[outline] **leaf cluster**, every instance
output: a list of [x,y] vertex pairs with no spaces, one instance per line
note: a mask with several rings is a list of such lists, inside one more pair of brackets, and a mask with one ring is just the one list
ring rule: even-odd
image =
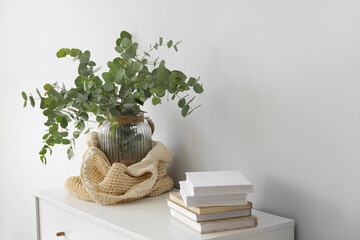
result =
[[[201,105],[192,108],[191,104],[196,96],[190,98],[189,94],[181,97],[182,92],[192,91],[199,95],[204,91],[203,86],[199,82],[199,78],[188,77],[181,71],[168,69],[165,65],[165,61],[158,58],[152,59],[150,53],[162,47],[178,51],[179,42],[175,43],[171,40],[165,42],[162,37],[150,47],[148,51],[144,51],[139,55],[139,44],[132,39],[132,35],[123,30],[116,42],[115,51],[120,55],[107,63],[108,70],[100,75],[96,75],[100,69],[91,58],[90,50],[83,51],[75,48],[62,48],[55,54],[59,59],[69,56],[78,62],[78,75],[74,81],[74,86],[68,89],[56,83],[47,83],[42,87],[46,93],[42,94],[36,89],[38,98],[34,98],[32,94],[22,93],[25,108],[28,102],[35,108],[35,100],[39,100],[40,106],[48,120],[44,123],[48,128],[47,133],[43,136],[44,144],[39,153],[41,161],[46,164],[46,153],[52,153],[51,147],[57,144],[69,145],[67,153],[70,160],[73,156],[73,150],[75,146],[75,139],[79,137],[82,132],[86,133],[91,129],[87,126],[91,117],[95,117],[96,122],[102,123],[106,120],[111,121],[111,129],[115,129],[120,126],[115,120],[115,116],[135,116],[144,112],[141,108],[146,101],[150,99],[153,105],[161,104],[166,95],[173,100],[177,99],[183,117],[187,116]],[[71,121],[76,129],[70,134],[68,126]]]

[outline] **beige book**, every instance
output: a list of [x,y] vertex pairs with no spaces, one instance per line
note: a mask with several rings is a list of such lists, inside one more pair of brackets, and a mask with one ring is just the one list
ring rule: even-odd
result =
[[214,220],[225,219],[229,218],[246,217],[251,215],[251,209],[244,209],[232,211],[222,212],[218,213],[204,214],[200,215],[195,213],[184,207],[168,199],[167,202],[168,202],[168,206],[178,212],[194,221],[198,222]]
[[207,233],[225,231],[239,229],[252,228],[257,226],[257,217],[252,215],[252,216],[247,217],[233,218],[218,220],[207,221],[201,222],[196,222],[188,218],[175,210],[170,208],[170,215],[174,218],[180,222],[201,233]]
[[209,214],[220,213],[224,212],[240,210],[247,209],[251,210],[252,208],[252,203],[248,201],[247,205],[238,205],[224,206],[220,206],[200,207],[186,207],[183,200],[182,199],[180,192],[171,192],[169,196],[170,200],[193,212],[198,215]]

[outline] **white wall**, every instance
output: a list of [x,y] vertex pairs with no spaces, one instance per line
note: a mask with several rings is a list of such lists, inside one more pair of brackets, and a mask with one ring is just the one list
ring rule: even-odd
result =
[[69,86],[75,77],[76,65],[69,59],[57,59],[54,54],[61,47],[75,47],[91,50],[93,58],[98,64],[106,66],[106,61],[117,55],[113,50],[115,40],[122,29],[130,31],[138,41],[146,46],[161,36],[167,39],[182,40],[179,54],[165,52],[170,67],[175,66],[190,75],[201,75],[206,91],[197,100],[203,106],[184,120],[180,115],[176,103],[170,102],[156,108],[146,107],[157,126],[155,136],[176,152],[175,159],[169,170],[176,181],[183,179],[185,171],[239,169],[256,185],[256,192],[250,197],[255,208],[288,217],[296,220],[296,235],[298,240],[315,240],[360,239],[360,206],[359,176],[360,160],[360,28],[359,1],[343,0],[306,0],[168,1],[47,1],[43,0],[23,1],[0,0],[0,151],[0,239],[35,239],[35,224],[33,191],[39,189],[61,187],[68,176],[77,175],[85,146],[83,138],[79,140],[75,160],[67,161],[65,148],[58,148],[45,166],[40,163],[37,153],[41,147],[41,137],[45,129],[40,109],[22,108],[21,90],[33,92],[47,82],[61,81]]

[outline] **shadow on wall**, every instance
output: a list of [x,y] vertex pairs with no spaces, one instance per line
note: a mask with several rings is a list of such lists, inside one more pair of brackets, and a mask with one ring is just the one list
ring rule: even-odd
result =
[[[331,240],[335,240],[342,239],[343,236],[346,236],[346,232],[340,232],[339,225],[347,225],[343,222],[339,223],[337,219],[346,219],[346,216],[341,209],[341,203],[336,204],[323,197],[319,197],[314,194],[314,189],[302,189],[296,188],[292,185],[286,183],[286,181],[278,179],[274,177],[266,177],[264,186],[263,195],[256,204],[256,209],[295,220],[295,239],[309,239],[318,240],[322,239]],[[312,228],[327,229],[327,231],[308,231]],[[311,232],[317,235],[309,235],[309,232]],[[356,239],[354,238],[346,238],[349,239]],[[326,221],[323,219],[329,219]]]
[[[185,179],[185,172],[190,171],[194,171],[203,169],[202,159],[202,153],[204,150],[202,142],[196,129],[191,123],[181,126],[187,130],[181,130],[177,129],[168,134],[177,137],[172,140],[172,149],[174,152],[174,157],[172,163],[168,167],[168,174],[174,179],[175,185],[174,187],[179,188],[179,181]],[[187,168],[191,165],[191,170]]]

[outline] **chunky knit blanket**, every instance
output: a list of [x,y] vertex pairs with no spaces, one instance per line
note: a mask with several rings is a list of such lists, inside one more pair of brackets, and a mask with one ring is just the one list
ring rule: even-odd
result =
[[148,196],[155,196],[172,189],[174,183],[171,177],[167,176],[166,164],[171,163],[173,156],[173,152],[167,148],[160,142],[153,142],[153,148],[141,162],[127,167],[123,164],[119,163],[110,164],[103,152],[99,149],[97,132],[92,132],[87,135],[86,142],[89,148],[84,154],[80,172],[80,176],[76,176],[68,178],[65,183],[65,188],[71,193],[77,197],[88,201],[92,201],[102,205],[108,205],[136,200]]

